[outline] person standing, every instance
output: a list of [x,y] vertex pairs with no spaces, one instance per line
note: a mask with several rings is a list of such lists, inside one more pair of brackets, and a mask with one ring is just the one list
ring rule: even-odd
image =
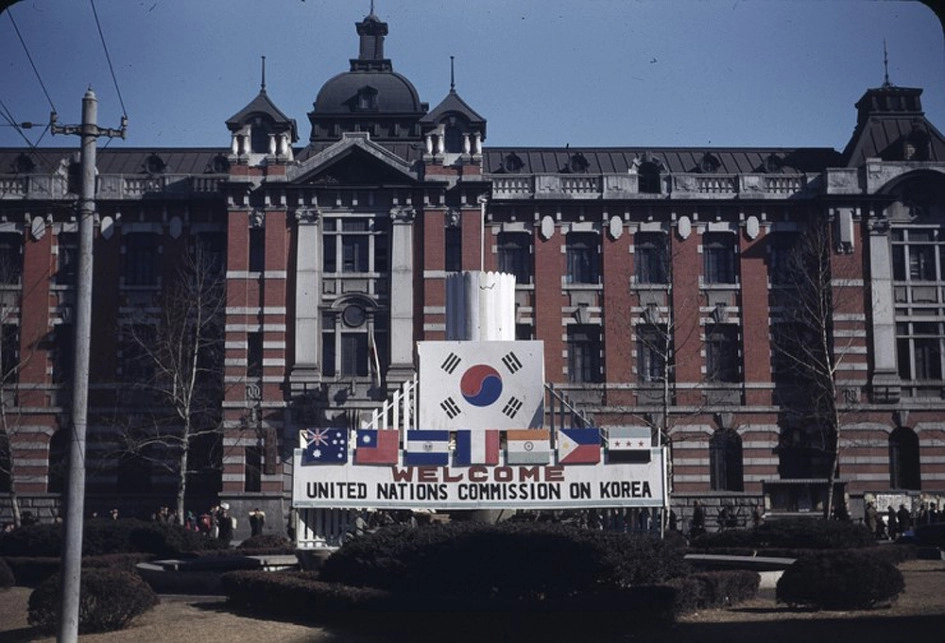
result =
[[899,533],[897,515],[895,510],[892,505],[889,505],[887,512],[887,529],[889,540],[895,540]]
[[905,534],[912,526],[912,519],[910,511],[906,508],[904,504],[900,504],[897,514],[897,518],[898,530],[900,534]]
[[257,536],[262,535],[265,522],[265,513],[257,507],[250,511],[248,518],[251,530],[251,536]]
[[229,505],[226,503],[221,503],[217,516],[218,530],[218,539],[223,542],[228,547],[233,535],[233,529],[232,518],[229,512]]
[[865,525],[875,537],[877,531],[878,514],[874,505],[872,502],[868,502],[865,510],[864,521]]
[[694,501],[693,507],[693,511],[690,526],[690,533],[691,537],[695,537],[705,533],[705,516],[704,511],[699,501]]

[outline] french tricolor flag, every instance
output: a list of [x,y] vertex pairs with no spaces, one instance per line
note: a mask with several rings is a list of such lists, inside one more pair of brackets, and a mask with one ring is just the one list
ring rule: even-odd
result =
[[471,465],[476,464],[497,465],[499,461],[500,430],[460,430],[456,432],[456,442],[455,465]]

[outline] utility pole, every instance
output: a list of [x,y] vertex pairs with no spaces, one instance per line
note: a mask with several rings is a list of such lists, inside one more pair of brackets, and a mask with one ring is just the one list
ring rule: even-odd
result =
[[73,430],[69,455],[69,471],[65,502],[65,534],[61,570],[61,606],[57,642],[62,643],[75,643],[78,638],[83,521],[85,493],[85,461],[89,376],[93,266],[93,232],[95,208],[96,168],[96,141],[101,136],[125,138],[127,120],[123,116],[120,130],[102,129],[97,126],[97,98],[89,87],[82,100],[82,124],[77,126],[58,126],[56,112],[50,116],[52,134],[75,134],[81,137],[81,191],[79,203],[79,254],[76,295],[72,417]]

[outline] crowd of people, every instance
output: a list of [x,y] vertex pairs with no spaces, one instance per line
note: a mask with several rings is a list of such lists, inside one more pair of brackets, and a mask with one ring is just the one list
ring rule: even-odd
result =
[[897,511],[891,503],[884,513],[878,510],[873,502],[867,502],[864,514],[864,524],[875,535],[878,540],[895,540],[900,537],[909,534],[914,527],[942,522],[943,518],[936,502],[922,502],[919,506],[918,510],[913,512],[901,502]]

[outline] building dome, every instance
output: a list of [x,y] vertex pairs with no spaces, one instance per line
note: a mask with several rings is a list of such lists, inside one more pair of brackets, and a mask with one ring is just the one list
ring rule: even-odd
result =
[[314,112],[319,115],[350,114],[356,112],[393,113],[416,113],[422,111],[421,103],[418,92],[410,81],[403,76],[388,69],[380,70],[349,71],[337,75],[326,82],[319,91],[314,104]]

